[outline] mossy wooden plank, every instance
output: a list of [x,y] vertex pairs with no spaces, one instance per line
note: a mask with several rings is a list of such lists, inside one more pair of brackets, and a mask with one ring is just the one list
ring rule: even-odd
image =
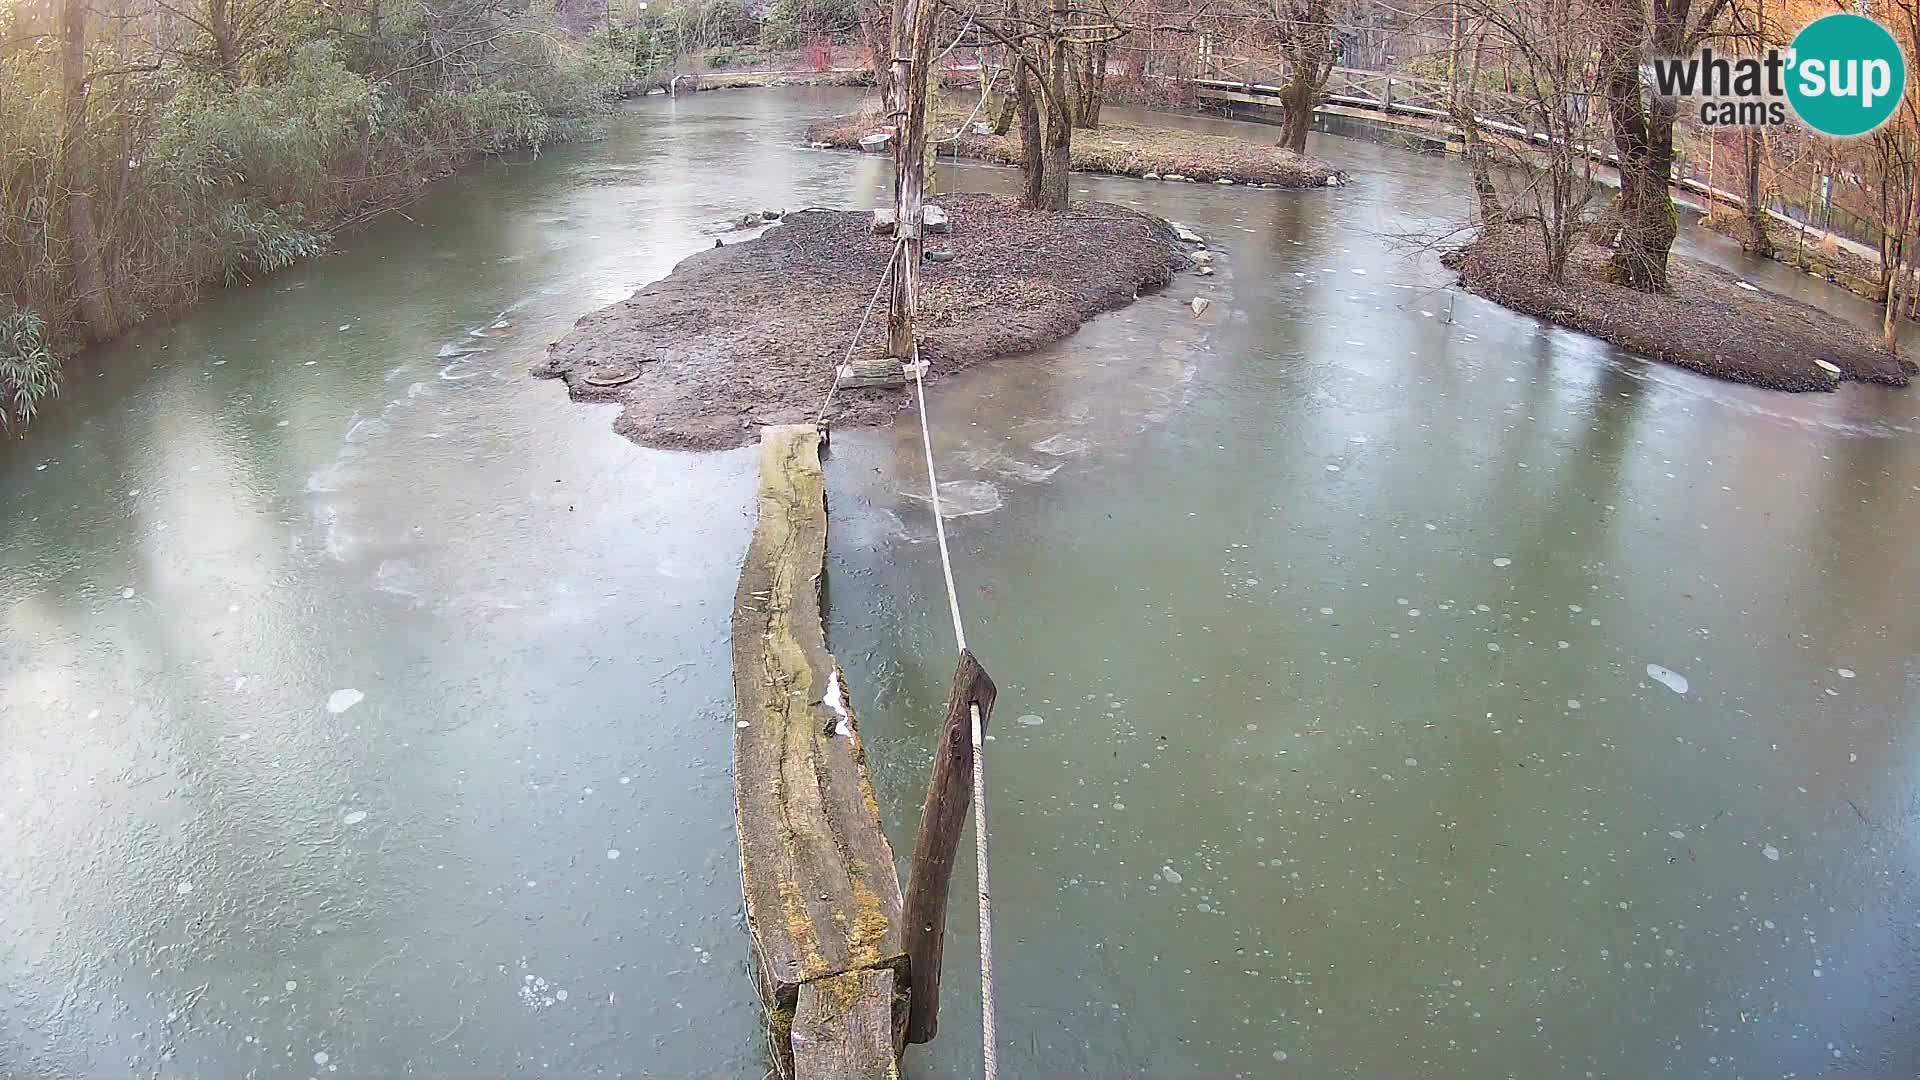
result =
[[901,892],[892,851],[883,833],[855,716],[838,665],[827,651],[819,604],[827,525],[819,430],[809,425],[783,425],[763,429],[757,524],[735,597],[733,651],[737,712],[735,735],[736,824],[740,841],[742,879],[759,987],[770,1008],[793,1009],[801,984],[851,971],[905,966],[900,927]]
[[899,1080],[899,1071],[892,1004],[895,987],[895,974],[887,970],[867,970],[823,979],[801,986],[790,1033],[796,1080]]

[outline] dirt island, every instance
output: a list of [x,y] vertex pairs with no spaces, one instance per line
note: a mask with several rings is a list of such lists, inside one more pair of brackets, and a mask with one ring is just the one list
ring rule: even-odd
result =
[[[581,318],[533,373],[563,380],[575,400],[616,402],[623,407],[615,429],[646,446],[693,450],[727,449],[751,442],[762,424],[813,422],[887,266],[895,242],[873,231],[871,211],[812,209],[793,213],[764,231],[695,254],[629,298]],[[916,326],[930,381],[992,358],[1024,353],[1065,336],[1094,316],[1130,304],[1141,292],[1165,286],[1191,259],[1171,224],[1150,214],[1110,204],[1086,201],[1062,212],[1023,211],[1012,198],[955,193],[939,198],[952,231],[927,237],[928,250],[946,254],[923,264]],[[910,388],[841,388],[828,421],[839,425],[884,423],[910,400]],[[886,301],[883,295],[853,353],[855,360],[880,358],[884,350]]]
[[1583,241],[1570,253],[1563,286],[1550,283],[1537,229],[1515,224],[1483,229],[1475,239],[1445,258],[1469,290],[1514,309],[1603,339],[1639,354],[1718,378],[1784,391],[1826,391],[1847,380],[1906,387],[1914,365],[1880,348],[1875,335],[1802,302],[1742,282],[1733,273],[1676,252],[1669,257],[1669,293],[1645,293],[1612,282],[1607,276],[1609,249],[1597,242]]

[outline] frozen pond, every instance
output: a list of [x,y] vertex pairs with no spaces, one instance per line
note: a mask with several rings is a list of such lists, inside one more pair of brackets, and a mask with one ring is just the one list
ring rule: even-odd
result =
[[[1131,202],[1191,224],[1221,252],[1213,279],[1187,278],[1030,361],[988,366],[942,386],[930,402],[972,643],[1002,688],[991,753],[1003,1065],[1011,1075],[1566,1077],[1910,1075],[1920,1060],[1920,906],[1913,881],[1920,624],[1920,397],[1872,388],[1787,398],[1655,368],[1444,288],[1451,275],[1393,238],[1466,209],[1457,163],[1329,138],[1315,146],[1361,182],[1295,195],[1076,177],[1082,195]],[[795,148],[800,123],[845,97],[742,92],[636,105],[599,142],[469,174],[316,264],[210,300],[174,328],[146,331],[75,368],[65,401],[0,460],[7,570],[0,593],[0,1074],[10,1076],[763,1075],[732,840],[727,612],[750,526],[753,457],[644,451],[525,371],[576,317],[661,275],[745,209],[868,203],[886,186],[885,161]],[[834,517],[830,633],[848,674],[898,848],[907,851],[952,652],[912,424],[837,435],[828,466]],[[977,1075],[970,860],[960,860],[941,1040],[909,1054],[916,1077]],[[1851,315],[1866,305],[1702,238],[1710,258]],[[1006,191],[1015,173],[965,166],[942,182]]]

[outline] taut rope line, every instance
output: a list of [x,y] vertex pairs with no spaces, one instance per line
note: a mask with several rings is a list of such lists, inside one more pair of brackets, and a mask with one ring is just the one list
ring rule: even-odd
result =
[[[992,917],[983,722],[978,703],[969,703],[973,752],[971,794],[975,832],[979,932],[984,1080],[998,1080],[992,940]],[[927,472],[929,496],[950,616],[958,650],[964,652],[967,647],[955,577],[944,525],[925,400],[923,376],[928,366],[920,357],[916,341],[911,362],[904,365],[913,378]],[[906,243],[904,234],[896,242],[893,254],[849,347],[846,361],[837,370],[819,413],[815,424],[822,423],[878,300]]]
[[[982,719],[977,703],[970,703],[972,754],[972,799],[975,830],[978,897],[984,1080],[997,1080],[995,1001],[992,952],[992,915],[989,861],[989,846]],[[967,647],[936,477],[922,377],[926,369],[915,343],[911,372],[913,376],[928,478],[928,488],[949,608],[958,650],[964,652]]]
[[902,234],[896,243],[880,282],[869,301],[855,335],[850,343],[843,363],[836,367],[834,380],[828,390],[822,405],[816,417],[816,427],[822,424],[842,379],[849,373],[852,356],[862,338],[878,299],[890,280],[893,268],[905,246],[906,238]]

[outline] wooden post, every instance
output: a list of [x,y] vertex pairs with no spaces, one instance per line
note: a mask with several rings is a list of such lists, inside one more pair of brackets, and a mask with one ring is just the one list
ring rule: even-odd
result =
[[894,54],[890,69],[896,131],[895,150],[896,236],[906,242],[891,277],[887,355],[905,362],[912,358],[914,340],[912,320],[917,308],[917,280],[924,247],[922,205],[924,192],[927,83],[930,72],[935,0],[896,0]]
[[971,725],[971,707],[979,707],[982,732],[986,729],[998,690],[970,650],[962,650],[951,690],[911,863],[903,920],[910,984],[910,1006],[906,1038],[911,1044],[931,1041],[936,1034],[946,913],[951,873],[970,804],[974,754]]

